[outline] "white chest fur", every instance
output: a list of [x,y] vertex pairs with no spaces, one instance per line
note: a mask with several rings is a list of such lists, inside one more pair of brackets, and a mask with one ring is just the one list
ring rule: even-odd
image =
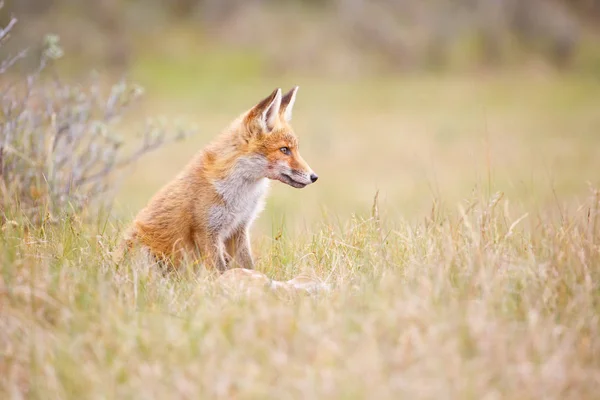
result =
[[235,230],[250,225],[264,206],[264,201],[269,185],[269,180],[263,177],[267,162],[263,157],[247,157],[238,160],[228,177],[214,183],[216,192],[222,197],[224,204],[212,207],[209,211],[209,228],[223,239],[229,238]]

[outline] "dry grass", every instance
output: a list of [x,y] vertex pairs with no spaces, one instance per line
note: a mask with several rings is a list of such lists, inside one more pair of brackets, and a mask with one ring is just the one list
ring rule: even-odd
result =
[[[599,181],[597,83],[572,80],[476,80],[415,78],[410,80],[349,86],[337,84],[303,84],[297,103],[295,127],[302,139],[302,153],[322,178],[314,187],[301,191],[274,185],[268,208],[253,233],[259,269],[276,279],[288,279],[302,272],[315,273],[333,286],[331,294],[284,298],[267,293],[250,297],[228,293],[214,283],[211,273],[186,271],[166,277],[137,258],[117,269],[109,260],[120,218],[91,224],[72,219],[34,231],[17,213],[2,229],[0,240],[0,398],[437,398],[595,398],[600,382],[600,238]],[[167,181],[208,138],[271,84],[224,91],[201,92],[197,87],[176,94],[182,103],[157,101],[148,110],[176,108],[201,126],[202,136],[155,155],[138,168],[119,199],[127,219],[163,181]],[[377,187],[382,195],[381,206],[371,209]]]
[[400,395],[411,398],[593,398],[600,383],[599,303],[598,193],[563,221],[544,215],[514,218],[495,197],[488,202],[474,201],[459,218],[437,209],[425,223],[378,223],[376,218],[349,221],[339,228],[325,222],[296,243],[283,238],[261,249],[260,269],[273,276],[290,278],[302,270],[310,270],[327,279],[335,290],[329,295],[283,299],[268,293],[247,298],[221,290],[207,273],[196,277],[187,272],[165,278],[149,266],[137,262],[118,269],[105,259],[108,238],[71,220],[59,227],[32,233],[25,241],[21,223],[6,226],[1,244],[2,270],[1,346],[2,354],[0,389],[4,395],[23,393],[33,398],[79,398],[83,397],[140,398],[396,398]]

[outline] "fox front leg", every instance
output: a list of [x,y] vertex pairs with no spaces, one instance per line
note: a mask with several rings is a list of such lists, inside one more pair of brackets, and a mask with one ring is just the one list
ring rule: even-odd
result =
[[210,238],[209,242],[204,247],[204,252],[203,256],[205,264],[208,268],[216,268],[219,272],[223,272],[227,270],[227,264],[225,256],[225,246],[222,240],[217,237],[213,237],[215,238]]
[[242,268],[250,269],[254,269],[254,263],[251,252],[250,239],[247,228],[243,227],[234,232],[234,233],[226,242],[227,250],[229,253]]

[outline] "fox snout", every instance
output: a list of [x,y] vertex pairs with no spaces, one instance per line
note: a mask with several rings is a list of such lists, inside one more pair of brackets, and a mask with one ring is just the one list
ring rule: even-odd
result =
[[291,157],[281,163],[281,167],[279,171],[281,177],[282,177],[281,181],[296,188],[302,188],[317,181],[318,176],[303,159],[296,148],[291,153]]
[[318,175],[311,171],[310,172],[306,172],[292,171],[293,172],[293,176],[294,178],[298,177],[302,178],[300,179],[307,184],[313,183],[317,181],[318,179]]
[[[297,182],[302,184],[302,186],[291,186],[298,187],[303,187],[309,184],[316,182],[318,178],[318,176],[306,162],[301,156],[297,148],[292,150],[292,156],[288,161],[286,166],[288,167],[291,172],[291,178]],[[280,171],[284,173],[288,171],[286,171]]]
[[306,184],[315,183],[318,179],[318,175],[311,170],[309,168],[308,172],[299,171],[295,170],[291,170],[295,178],[296,176],[300,177],[302,181],[311,181]]
[[299,170],[293,169],[281,170],[277,179],[284,183],[296,188],[303,188],[308,185],[317,181],[318,175],[311,170],[307,172]]

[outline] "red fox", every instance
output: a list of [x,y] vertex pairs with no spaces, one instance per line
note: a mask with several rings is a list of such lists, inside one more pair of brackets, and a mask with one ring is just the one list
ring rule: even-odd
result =
[[252,223],[264,206],[264,199],[269,186],[269,179],[278,180],[296,188],[302,188],[317,181],[318,177],[300,155],[297,137],[289,124],[298,89],[297,85],[284,96],[279,88],[231,123],[219,137],[198,153],[178,175],[161,189],[139,213],[126,234],[125,243],[127,250],[137,242],[147,248],[157,260],[170,260],[174,266],[179,265],[183,257],[190,257],[194,260],[202,260],[207,267],[225,271],[233,258],[242,268],[253,269],[254,263],[251,251],[249,230]]

